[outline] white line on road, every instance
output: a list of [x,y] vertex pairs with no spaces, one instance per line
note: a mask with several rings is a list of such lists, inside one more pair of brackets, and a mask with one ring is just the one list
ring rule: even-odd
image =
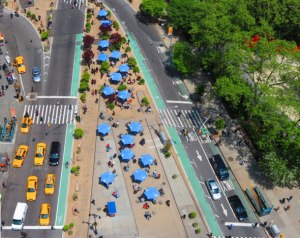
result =
[[167,103],[183,104],[194,104],[190,101],[178,101],[170,100],[166,100]]
[[37,99],[77,99],[77,97],[75,96],[37,96]]
[[221,204],[221,206],[224,214],[227,218],[227,211],[222,203]]
[[196,150],[197,157],[202,163],[202,156],[200,155],[198,150]]

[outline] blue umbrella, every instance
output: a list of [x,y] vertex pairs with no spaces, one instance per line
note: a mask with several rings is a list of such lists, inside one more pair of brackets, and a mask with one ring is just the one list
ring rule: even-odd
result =
[[140,157],[140,161],[143,167],[150,166],[148,165],[153,165],[154,161],[153,157],[149,154],[144,154]]
[[124,101],[128,99],[130,97],[130,93],[128,91],[124,90],[119,92],[118,93],[117,97],[122,100]]
[[141,132],[143,128],[141,123],[139,122],[131,122],[128,127],[129,127],[130,131],[133,133],[137,133]]
[[157,198],[160,194],[157,188],[153,187],[148,187],[144,192],[144,196],[145,196],[147,200],[156,200]]
[[99,17],[103,17],[107,16],[108,12],[104,9],[102,9],[98,11],[98,15]]
[[99,181],[100,183],[104,183],[107,186],[111,184],[113,181],[114,183],[115,175],[113,173],[109,172],[104,172],[106,173],[101,174]]
[[99,131],[97,132],[103,135],[105,135],[109,133],[111,129],[111,126],[106,123],[101,123],[103,124],[98,125],[97,131]]
[[106,87],[104,87],[102,91],[103,95],[105,96],[109,96],[115,93],[115,91],[112,87],[108,86]]
[[102,53],[98,55],[98,61],[104,61],[108,60],[109,56],[107,54],[103,53]]
[[118,68],[120,72],[125,72],[125,73],[129,71],[130,69],[128,65],[127,64],[123,64],[118,67]]
[[122,55],[120,51],[118,51],[114,50],[116,51],[112,51],[110,55],[110,57],[115,59],[119,59]]
[[102,25],[100,26],[108,26],[112,25],[112,21],[108,20],[102,20],[100,24]]
[[119,73],[115,73],[117,72],[110,74],[111,80],[114,81],[120,82],[122,78],[122,75]]
[[130,135],[125,134],[121,135],[121,141],[123,145],[132,145],[134,142],[134,137],[131,135]]
[[109,45],[109,41],[105,40],[101,40],[100,42],[99,40],[98,46],[102,48],[107,48]]
[[122,159],[123,160],[127,162],[130,160],[134,157],[134,154],[132,150],[127,148],[126,148],[122,150],[120,154]]
[[137,171],[136,169],[132,175],[134,180],[134,181],[139,182],[143,182],[148,176],[147,172],[145,170],[141,169],[137,169]]

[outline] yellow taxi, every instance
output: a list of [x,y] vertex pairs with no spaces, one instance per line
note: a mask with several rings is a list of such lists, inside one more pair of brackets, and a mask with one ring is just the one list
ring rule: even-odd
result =
[[37,176],[29,176],[27,182],[26,199],[28,201],[35,201],[37,196],[38,180]]
[[55,191],[56,175],[54,174],[48,174],[47,173],[45,186],[44,193],[47,195],[53,195]]
[[16,168],[20,168],[22,166],[28,152],[28,148],[30,148],[26,145],[20,145],[16,151],[12,164],[13,167]]
[[22,132],[20,133],[27,134],[28,134],[28,133],[30,129],[30,127],[32,123],[32,119],[28,116],[24,116],[22,119],[21,127],[20,131]]
[[16,68],[17,66],[18,73],[21,74],[25,73],[26,71],[26,67],[24,61],[24,57],[22,56],[17,56],[14,61],[13,64]]
[[44,158],[46,150],[46,144],[44,143],[38,143],[36,146],[36,150],[34,160],[34,165],[39,166],[43,165],[44,161]]
[[50,224],[50,204],[48,203],[45,203],[41,204],[40,212],[40,216],[39,221],[41,226],[46,226]]

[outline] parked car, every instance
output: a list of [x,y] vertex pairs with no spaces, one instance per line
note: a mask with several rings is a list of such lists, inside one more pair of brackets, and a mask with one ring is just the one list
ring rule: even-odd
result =
[[205,181],[205,183],[210,194],[213,200],[219,200],[221,198],[221,194],[220,189],[217,183],[214,179],[209,179]]
[[41,82],[40,71],[38,67],[33,67],[32,72],[33,77],[33,81],[36,83]]
[[228,200],[236,216],[239,221],[246,221],[248,217],[247,213],[240,199],[237,195],[234,195],[230,197],[229,196]]
[[59,165],[60,155],[60,142],[54,141],[56,142],[52,142],[50,149],[49,164],[49,165],[53,166],[57,166]]
[[212,158],[210,158],[210,163],[211,163],[214,170],[216,174],[221,181],[226,180],[230,177],[229,176],[228,170],[222,158],[219,154],[216,154],[215,156],[214,154]]

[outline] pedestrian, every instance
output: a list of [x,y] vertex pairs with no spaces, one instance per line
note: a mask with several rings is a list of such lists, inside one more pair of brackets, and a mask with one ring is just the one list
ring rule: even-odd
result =
[[34,136],[32,139],[32,142],[35,142],[36,140]]
[[179,118],[181,115],[181,111],[179,111],[177,115]]
[[7,186],[3,181],[2,186],[4,189],[8,187]]
[[4,90],[4,85],[3,86],[2,84],[1,89]]
[[213,235],[211,231],[208,235],[209,238],[212,238],[212,234]]
[[170,200],[167,200],[166,203],[167,206],[170,207]]
[[91,204],[95,205],[95,199],[92,199]]
[[233,228],[233,224],[230,224],[228,227],[229,231],[230,230]]
[[287,211],[292,207],[289,205],[285,208],[283,209],[286,211]]
[[186,214],[184,214],[180,217],[184,220],[186,218]]
[[69,164],[68,160],[66,163],[65,161],[65,168],[68,169],[69,165]]
[[56,105],[57,106],[59,106],[60,103],[59,100],[57,100]]
[[31,92],[35,91],[34,90],[33,85],[31,88]]
[[39,120],[40,120],[41,123],[43,121],[43,117],[41,115]]
[[277,207],[273,209],[276,211],[277,212],[280,208],[280,206]]
[[287,198],[287,201],[290,202],[293,198],[293,196],[289,196],[289,198]]
[[96,97],[95,103],[98,103],[99,101],[98,97],[97,99]]

